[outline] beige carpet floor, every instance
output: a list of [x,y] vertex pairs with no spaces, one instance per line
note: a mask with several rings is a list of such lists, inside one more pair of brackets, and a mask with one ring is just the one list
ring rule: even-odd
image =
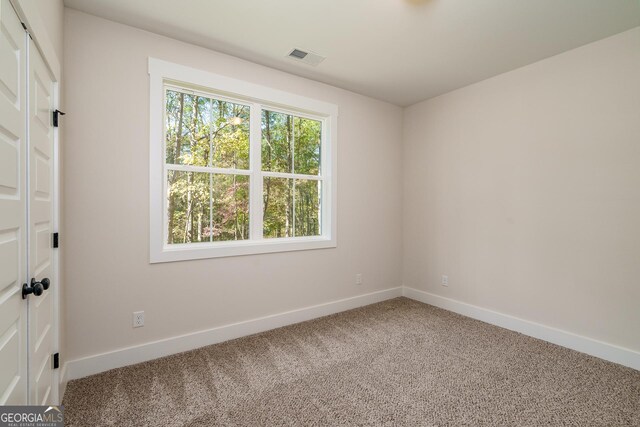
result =
[[398,426],[640,426],[640,372],[404,298],[399,298],[347,312],[219,344],[70,382],[64,400],[67,426],[341,426],[345,425]]

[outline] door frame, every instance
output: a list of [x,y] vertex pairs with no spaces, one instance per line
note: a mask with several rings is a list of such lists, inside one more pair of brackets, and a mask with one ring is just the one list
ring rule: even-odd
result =
[[[36,2],[25,0],[9,0],[33,41],[33,45],[38,49],[46,65],[54,77],[53,92],[53,110],[60,108],[61,65],[38,10]],[[52,282],[56,286],[52,286],[53,296],[53,342],[54,352],[60,352],[60,331],[61,327],[60,294],[60,247],[56,250],[52,250]],[[53,127],[53,181],[52,185],[53,197],[52,201],[53,205],[52,232],[57,233],[60,227],[60,127]],[[51,399],[53,404],[60,404],[63,396],[66,383],[64,366],[54,370],[52,393]],[[28,383],[32,379],[28,376]]]

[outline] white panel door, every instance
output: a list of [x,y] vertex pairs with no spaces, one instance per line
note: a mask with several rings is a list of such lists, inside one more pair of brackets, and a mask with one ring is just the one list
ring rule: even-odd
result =
[[22,283],[27,277],[26,179],[26,70],[25,41],[27,37],[18,18],[8,0],[0,0],[0,219],[0,405],[27,404],[27,303],[23,301],[21,291]]
[[52,244],[53,220],[54,136],[52,118],[54,102],[54,79],[34,43],[29,40],[29,80],[28,85],[29,107],[28,128],[29,136],[28,161],[29,223],[28,252],[29,276],[47,287],[45,280],[50,281],[49,289],[44,291],[40,296],[29,295],[29,390],[31,404],[43,405],[55,403],[57,392],[54,388],[54,376],[52,356],[55,350],[54,294],[51,288],[57,286],[54,280]]

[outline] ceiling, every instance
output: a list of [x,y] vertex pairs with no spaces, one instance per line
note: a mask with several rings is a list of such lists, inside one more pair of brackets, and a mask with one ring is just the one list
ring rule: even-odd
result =
[[[403,106],[412,104],[640,25],[640,0],[630,0],[181,0],[65,0],[65,6],[194,44]],[[316,67],[285,57],[293,47],[305,49],[327,58]]]

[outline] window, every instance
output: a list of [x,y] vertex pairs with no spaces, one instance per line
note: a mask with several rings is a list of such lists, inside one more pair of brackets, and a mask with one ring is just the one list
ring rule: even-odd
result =
[[335,181],[337,106],[266,87],[151,58],[149,62],[150,84],[150,254],[151,262],[160,262],[284,251],[336,247],[336,185]]

